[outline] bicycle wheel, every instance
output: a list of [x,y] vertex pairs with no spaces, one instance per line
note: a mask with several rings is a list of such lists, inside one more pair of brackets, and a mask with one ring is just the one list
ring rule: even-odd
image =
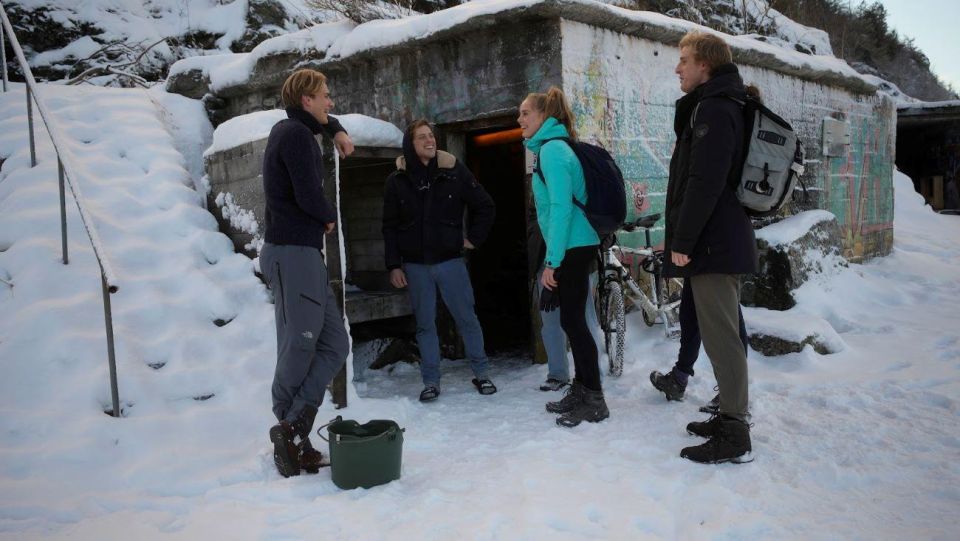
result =
[[624,299],[621,284],[610,280],[604,287],[602,298],[602,317],[601,324],[605,337],[605,348],[609,362],[609,373],[617,378],[622,374],[623,366],[625,331]]

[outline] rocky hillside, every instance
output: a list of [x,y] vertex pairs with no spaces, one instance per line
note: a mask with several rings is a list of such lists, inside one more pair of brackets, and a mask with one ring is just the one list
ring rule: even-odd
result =
[[[180,59],[192,56],[249,51],[265,39],[307,27],[338,15],[311,8],[306,0],[71,0],[5,0],[4,4],[36,78],[44,80],[84,80],[104,86],[128,86],[162,80],[171,64]],[[9,67],[14,80],[21,78],[15,62]],[[8,59],[13,58],[8,44]]]

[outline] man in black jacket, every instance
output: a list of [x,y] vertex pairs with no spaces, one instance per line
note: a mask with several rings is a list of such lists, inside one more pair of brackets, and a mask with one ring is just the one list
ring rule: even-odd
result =
[[680,60],[676,69],[684,96],[676,102],[675,129],[678,139],[671,159],[666,204],[664,275],[683,277],[690,291],[704,347],[713,366],[719,389],[719,412],[708,421],[691,423],[686,427],[689,433],[710,438],[706,444],[682,449],[681,456],[699,463],[746,462],[752,460],[749,428],[746,351],[739,332],[739,275],[757,271],[756,241],[750,221],[731,187],[730,180],[743,158],[745,126],[741,109],[735,100],[745,100],[745,89],[727,44],[717,35],[693,31],[680,41]]
[[[382,230],[385,244],[385,259],[392,285],[398,288],[407,287],[417,324],[416,335],[421,357],[421,373],[425,387],[419,396],[421,401],[434,401],[440,394],[440,352],[436,326],[436,295],[437,289],[455,321],[475,376],[473,383],[481,394],[493,394],[497,389],[489,378],[481,328],[474,309],[474,295],[463,257],[464,251],[480,245],[486,238],[494,222],[495,210],[493,201],[467,168],[451,154],[437,150],[433,131],[427,120],[417,120],[408,127],[403,138],[403,156],[397,158],[397,170],[388,177],[385,188]],[[468,229],[464,231],[464,207],[469,210]]]
[[294,72],[283,85],[282,98],[288,117],[274,125],[269,136],[263,162],[263,184],[266,202],[264,245],[260,254],[260,267],[267,284],[274,293],[277,336],[277,363],[272,389],[273,411],[279,422],[270,429],[275,464],[283,477],[300,474],[301,468],[315,474],[322,461],[322,454],[313,448],[308,437],[326,388],[344,363],[349,351],[349,343],[343,320],[329,284],[323,253],[325,235],[334,229],[337,214],[323,194],[324,172],[321,149],[314,137],[321,133],[332,136],[338,152],[345,156],[354,151],[352,142],[337,120],[327,114],[333,106],[324,74],[308,69]]

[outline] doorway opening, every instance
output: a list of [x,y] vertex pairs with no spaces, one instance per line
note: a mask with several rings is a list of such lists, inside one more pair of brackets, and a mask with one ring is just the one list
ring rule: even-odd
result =
[[490,353],[525,354],[530,351],[531,326],[527,245],[527,197],[525,187],[526,157],[519,128],[511,122],[501,126],[466,132],[465,163],[494,200],[496,207],[496,220],[484,245],[470,256],[470,272],[475,294],[478,318],[483,328],[486,348]]

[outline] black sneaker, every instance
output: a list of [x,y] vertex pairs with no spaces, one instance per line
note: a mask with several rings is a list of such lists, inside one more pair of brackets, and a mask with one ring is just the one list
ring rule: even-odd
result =
[[692,422],[687,425],[686,429],[689,434],[706,438],[712,438],[719,432],[720,420],[720,415],[715,414],[706,421],[700,422]]
[[581,403],[583,398],[584,388],[580,382],[575,380],[566,391],[564,396],[561,400],[553,402],[546,403],[546,410],[551,413],[560,414],[564,414],[574,410],[574,408]]
[[497,388],[489,378],[473,378],[472,382],[478,391],[482,395],[491,395],[497,393]]
[[294,440],[296,436],[294,429],[291,424],[284,421],[281,422],[271,428],[269,432],[270,439],[274,446],[274,462],[280,474],[284,477],[296,476],[300,475],[300,465],[299,460],[300,450]]
[[419,395],[419,402],[430,402],[435,401],[438,397],[440,393],[439,387],[432,385],[427,385]]
[[609,417],[609,411],[604,399],[603,391],[596,391],[584,388],[581,402],[575,406],[573,410],[556,418],[557,425],[570,428],[577,426],[583,421],[597,423]]
[[710,402],[705,405],[700,407],[699,410],[701,412],[710,414],[715,415],[719,413],[719,405],[720,397],[718,392]]
[[668,401],[683,401],[685,390],[685,384],[681,384],[674,376],[672,369],[671,371],[665,374],[655,371],[650,374],[650,380],[654,387],[665,394]]
[[560,380],[552,378],[548,378],[546,381],[539,386],[539,391],[558,391],[569,385],[569,381]]
[[718,423],[717,432],[706,442],[700,445],[682,449],[680,456],[698,463],[713,464],[729,462],[734,463],[747,463],[753,460],[750,436],[750,425],[738,419],[720,415]]

